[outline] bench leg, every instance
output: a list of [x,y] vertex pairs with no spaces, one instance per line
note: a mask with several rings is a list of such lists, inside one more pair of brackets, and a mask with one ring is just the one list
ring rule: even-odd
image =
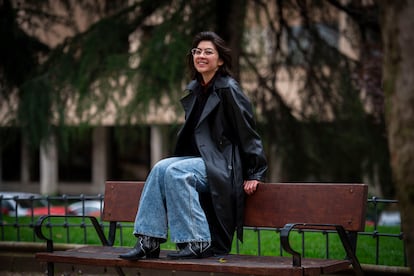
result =
[[115,267],[116,270],[119,276],[125,276],[125,274],[122,269],[121,267]]
[[54,276],[54,263],[52,262],[47,262],[47,275],[50,276]]
[[348,232],[347,235],[349,240],[352,247],[353,252],[356,253],[357,243],[357,232]]
[[356,275],[359,276],[363,276],[364,274],[361,266],[355,254],[356,246],[356,236],[352,236],[354,234],[348,235],[343,228],[338,226],[336,228],[342,243],[347,254],[347,256],[350,260],[354,269]]

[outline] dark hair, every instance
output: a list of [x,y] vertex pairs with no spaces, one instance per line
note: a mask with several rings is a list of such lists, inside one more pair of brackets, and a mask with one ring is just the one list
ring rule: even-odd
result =
[[[201,41],[209,41],[213,43],[219,55],[223,62],[223,65],[220,66],[217,73],[225,76],[227,75],[231,75],[231,68],[232,64],[231,51],[226,45],[225,41],[219,36],[215,33],[211,31],[205,31],[199,33],[194,37],[191,48],[196,48]],[[190,73],[191,79],[196,79],[201,80],[201,76],[194,67],[193,58],[192,54],[189,52],[187,56],[187,63]]]

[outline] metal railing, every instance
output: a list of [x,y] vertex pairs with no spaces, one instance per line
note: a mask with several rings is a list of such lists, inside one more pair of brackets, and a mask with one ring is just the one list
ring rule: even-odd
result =
[[[25,208],[19,205],[22,198],[15,196],[0,196],[0,241],[25,241],[40,242],[33,230],[39,214],[49,213],[50,214],[62,212],[69,214],[93,214],[100,218],[102,213],[103,205],[103,195],[88,196],[84,195],[74,196],[63,195],[59,196],[37,197],[32,196],[24,198]],[[408,266],[403,233],[400,225],[394,226],[392,233],[384,231],[383,227],[379,225],[379,218],[382,211],[390,206],[399,204],[397,200],[380,199],[376,197],[368,198],[367,217],[367,231],[358,233],[358,245],[374,242],[374,260],[368,260],[372,264],[385,264],[380,260],[385,250],[394,250],[402,260],[397,260],[398,266]],[[84,244],[91,243],[91,239],[96,235],[89,220],[80,218],[76,220],[65,218],[57,222],[51,220],[48,224],[49,234],[53,235],[55,229],[60,229],[58,238],[65,243],[79,243]],[[332,249],[334,245],[334,231],[323,230],[296,230],[300,240],[302,256],[306,257],[308,249],[306,245],[308,241],[314,239],[316,234],[322,235],[324,246],[324,258],[330,258]],[[246,232],[251,231],[255,237],[257,250],[255,254],[259,255],[266,254],[263,244],[268,241],[264,238],[269,232],[277,243],[279,229],[259,228],[253,228],[245,227]],[[117,230],[117,246],[131,246],[129,242],[133,227],[132,223],[118,223]],[[242,253],[239,242],[235,240],[234,253]],[[108,228],[108,223],[99,221],[105,233]],[[396,246],[392,249],[383,249],[383,244]],[[278,254],[282,256],[284,254],[279,242]],[[75,241],[72,234],[76,231]],[[90,207],[93,201],[94,208]],[[73,209],[75,205],[77,209]]]
[[362,232],[358,235],[366,236],[370,236],[374,239],[376,244],[375,249],[375,264],[379,264],[380,248],[381,238],[384,237],[395,239],[397,241],[401,241],[402,248],[403,264],[404,266],[408,266],[405,244],[403,241],[404,237],[404,232],[403,234],[401,222],[399,225],[399,233],[385,233],[380,231],[379,226],[379,218],[378,214],[385,209],[384,206],[391,205],[398,205],[398,200],[382,199],[378,198],[374,196],[368,200],[368,208],[371,207],[373,208],[373,216],[372,220],[373,226],[373,231],[367,232]]

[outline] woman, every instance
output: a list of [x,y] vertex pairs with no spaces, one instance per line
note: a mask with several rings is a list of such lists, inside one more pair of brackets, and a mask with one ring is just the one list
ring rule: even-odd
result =
[[142,258],[159,258],[160,243],[167,241],[167,232],[169,227],[172,242],[176,243],[179,250],[167,256],[171,258],[198,258],[210,256],[214,254],[224,254],[230,251],[234,233],[236,229],[238,238],[242,241],[244,198],[245,194],[251,195],[255,192],[260,182],[264,180],[267,167],[261,140],[256,131],[251,104],[237,83],[230,75],[231,61],[230,51],[220,37],[213,32],[201,32],[194,39],[191,52],[188,56],[188,64],[193,79],[187,86],[188,95],[181,100],[185,113],[186,120],[179,133],[174,157],[163,159],[154,166],[148,177],[142,194],[134,228],[134,234],[139,240],[130,252],[119,256],[124,259],[135,260]]

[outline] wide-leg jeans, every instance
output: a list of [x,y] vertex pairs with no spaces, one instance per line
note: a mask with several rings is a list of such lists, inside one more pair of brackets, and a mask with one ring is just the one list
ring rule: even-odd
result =
[[163,241],[167,240],[169,226],[171,241],[175,243],[184,243],[191,242],[212,241],[206,216],[200,204],[199,197],[199,192],[208,192],[209,189],[205,164],[202,158],[198,157],[171,157],[159,161],[152,169],[147,179],[142,193],[134,226],[134,235],[144,235],[161,239]]

